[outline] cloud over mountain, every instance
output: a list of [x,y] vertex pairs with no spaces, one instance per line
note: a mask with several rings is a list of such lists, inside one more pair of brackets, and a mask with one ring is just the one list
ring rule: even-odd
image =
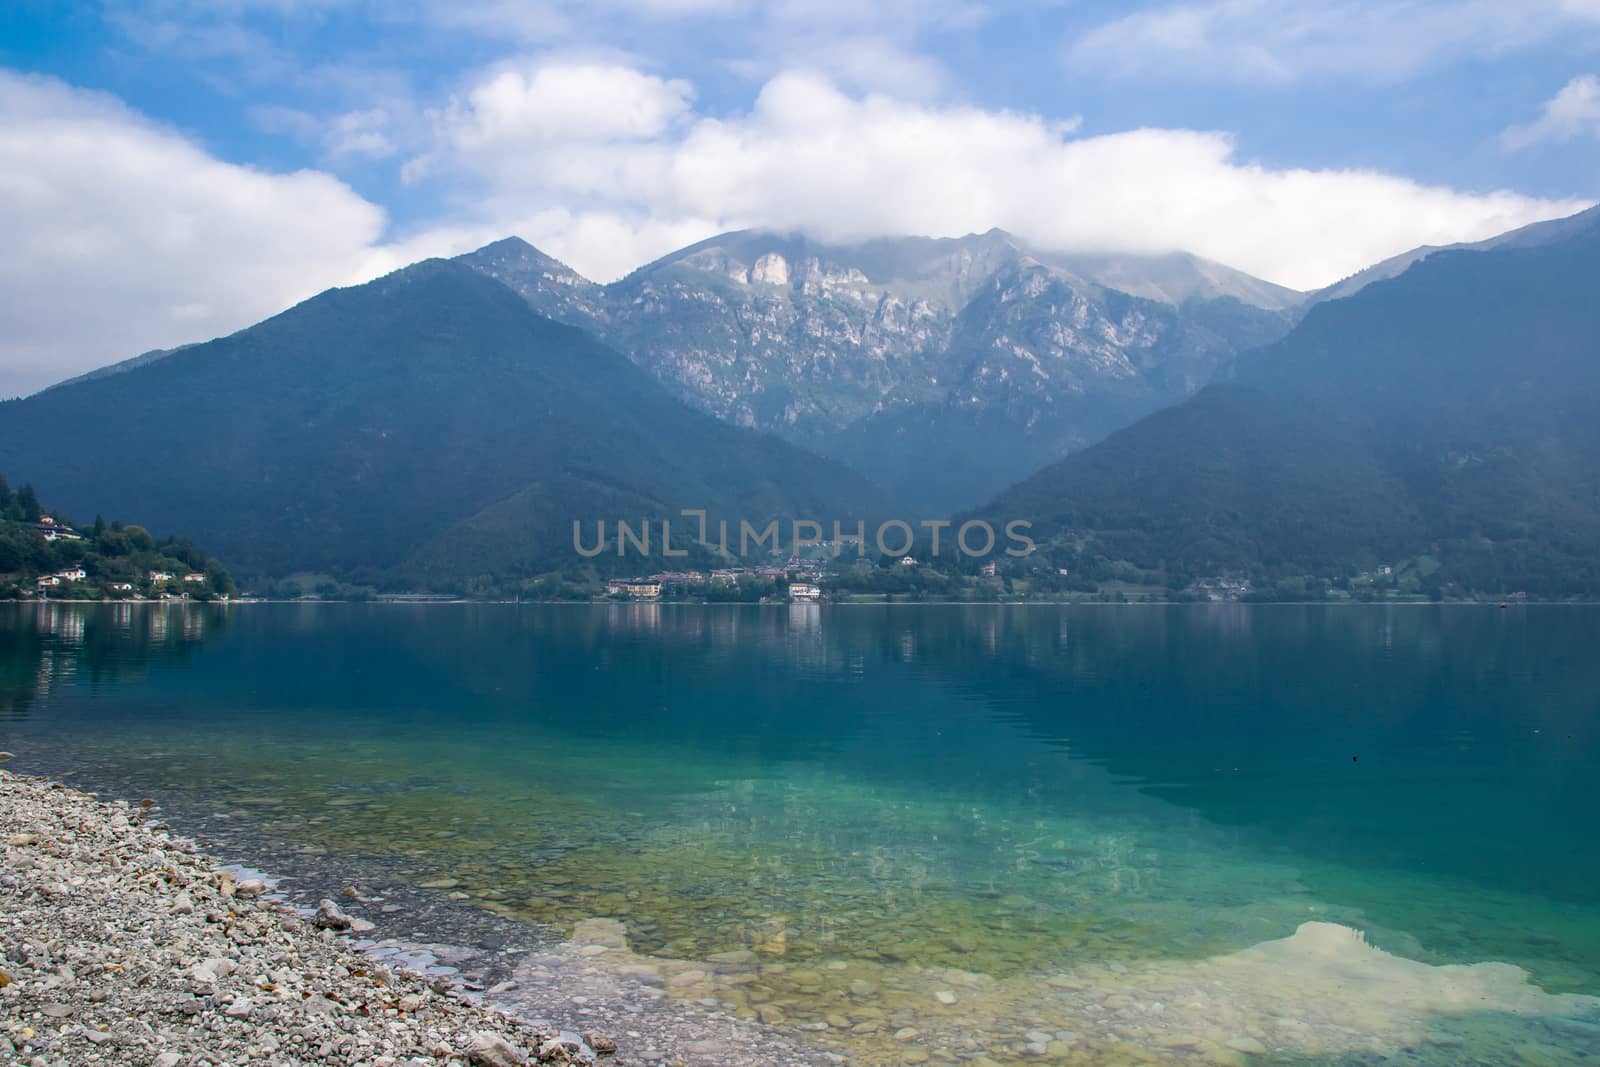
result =
[[435,95],[337,115],[324,140],[324,167],[357,156],[431,207],[394,226],[384,209],[326,170],[271,171],[225,161],[187,133],[156,123],[114,98],[46,78],[0,73],[0,224],[13,239],[0,306],[0,395],[27,391],[128,355],[230,332],[331,285],[357,282],[426,256],[459,253],[515,232],[600,281],[716,232],[750,226],[800,230],[831,240],[907,234],[953,236],[1001,227],[1046,250],[1190,251],[1293,287],[1313,288],[1419,244],[1473,240],[1586,205],[1509,192],[1466,192],[1370,170],[1273,167],[1242,157],[1228,132],[1148,127],[1085,137],[1078,116],[986,107],[947,99],[852,89],[813,68],[770,76],[744,107],[703,104],[698,85],[619,58],[560,54],[495,62]]
[[[1228,133],[1174,129],[1143,129],[1080,137],[1078,119],[907,100],[880,93],[851,94],[817,74],[785,73],[765,83],[749,110],[719,116],[691,112],[684,83],[616,66],[560,64],[519,73],[495,72],[469,87],[438,113],[437,147],[420,157],[417,173],[448,173],[481,190],[479,236],[515,231],[591,276],[606,280],[691,238],[749,225],[796,229],[834,240],[898,234],[955,236],[999,226],[1052,250],[1190,251],[1300,289],[1325,284],[1396,252],[1421,244],[1478,238],[1584,207],[1581,201],[1549,202],[1508,192],[1466,193],[1367,170],[1275,169],[1240,158]],[[589,129],[564,134],[534,97],[564,95],[572,85],[617,118],[609,134]],[[598,232],[611,238],[602,246],[588,239]]]

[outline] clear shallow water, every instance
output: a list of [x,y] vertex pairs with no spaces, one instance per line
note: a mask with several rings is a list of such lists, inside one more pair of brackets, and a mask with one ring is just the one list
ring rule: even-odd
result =
[[[1228,1060],[1267,1046],[1288,1061],[1582,1062],[1600,1042],[1600,900],[1600,610],[1584,607],[838,607],[249,605],[220,607],[0,605],[0,741],[22,770],[75,771],[248,825],[267,845],[311,844],[352,860],[404,861],[422,883],[449,879],[478,906],[570,927],[600,916],[623,921],[629,952],[617,965],[649,973],[689,1007],[704,998],[794,1025],[868,1060],[916,1063],[918,1053],[1096,1062],[1115,1056]],[[1309,920],[1365,931],[1370,947],[1310,933],[1269,951]],[[1460,1003],[1427,1004],[1439,990],[1460,988]]]

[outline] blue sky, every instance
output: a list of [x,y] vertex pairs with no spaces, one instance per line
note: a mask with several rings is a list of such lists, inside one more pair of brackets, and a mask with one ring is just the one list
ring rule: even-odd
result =
[[327,286],[361,280],[428,254],[451,254],[515,232],[600,280],[721,229],[759,224],[845,238],[880,233],[956,234],[1000,225],[1044,247],[1193,251],[1297,288],[1318,286],[1416,244],[1472,239],[1588,205],[1600,188],[1600,0],[1276,0],[1161,0],[1140,4],[942,0],[542,0],[114,0],[100,5],[11,0],[0,19],[0,225],[16,246],[0,273],[0,396],[21,392],[136,352],[231,331]]

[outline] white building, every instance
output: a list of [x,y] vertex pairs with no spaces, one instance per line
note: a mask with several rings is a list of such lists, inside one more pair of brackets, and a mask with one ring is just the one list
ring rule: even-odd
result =
[[625,595],[634,600],[658,600],[662,593],[662,583],[652,580],[622,579],[614,579],[607,582],[607,595]]
[[820,599],[822,591],[819,586],[807,583],[791,583],[788,588],[789,598],[795,601],[815,601]]

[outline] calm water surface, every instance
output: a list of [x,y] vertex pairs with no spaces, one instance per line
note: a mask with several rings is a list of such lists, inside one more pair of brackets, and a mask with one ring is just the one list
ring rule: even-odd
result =
[[80,776],[243,822],[266,843],[314,845],[351,860],[403,860],[419,882],[453,879],[478,907],[568,927],[598,916],[622,920],[637,973],[656,971],[690,1011],[703,1000],[793,1026],[868,1062],[1100,1062],[1110,1057],[1308,1062],[1592,1062],[1600,1039],[1600,609],[1585,607],[850,607],[242,605],[232,607],[0,605],[0,746],[19,754],[13,768]]

